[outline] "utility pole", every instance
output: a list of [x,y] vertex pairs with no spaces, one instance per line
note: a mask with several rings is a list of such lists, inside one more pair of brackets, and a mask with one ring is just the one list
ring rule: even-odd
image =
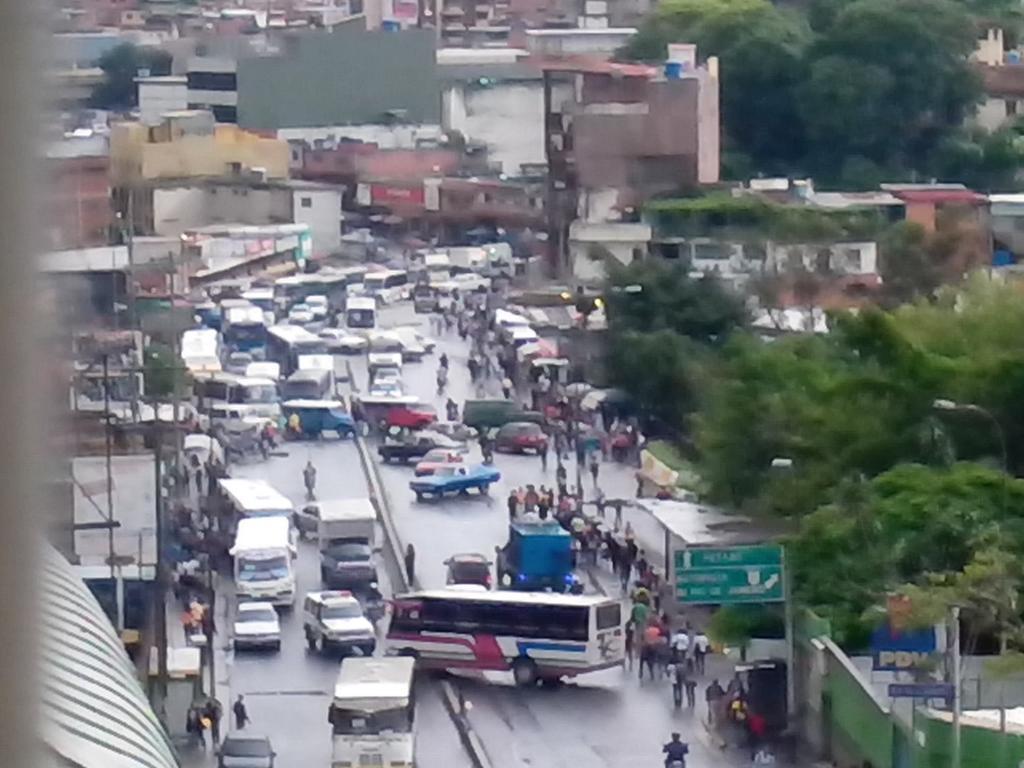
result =
[[154,430],[156,533],[157,560],[156,567],[156,613],[155,618],[157,641],[157,657],[158,661],[156,693],[156,703],[157,715],[166,728],[167,724],[166,704],[168,671],[168,636],[166,596],[167,583],[166,579],[162,475],[162,434],[159,417],[159,402],[155,397],[153,401],[154,415]]
[[121,565],[117,561],[114,544],[114,517],[112,463],[112,455],[110,399],[109,356],[105,350],[102,357],[103,371],[105,446],[105,458],[107,503],[108,559],[110,567],[110,578],[115,591],[115,627],[120,637],[124,629],[124,590],[121,578]]
[[950,629],[952,658],[951,671],[953,689],[952,710],[952,735],[951,764],[952,768],[961,768],[961,711],[962,707],[961,692],[961,661],[960,638],[960,606],[951,606],[951,625]]

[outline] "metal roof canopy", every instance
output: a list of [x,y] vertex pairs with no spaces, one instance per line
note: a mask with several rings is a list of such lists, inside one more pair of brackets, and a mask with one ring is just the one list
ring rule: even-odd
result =
[[664,574],[672,573],[673,550],[697,546],[755,544],[774,537],[771,533],[756,528],[750,518],[740,515],[728,514],[719,508],[685,501],[650,499],[639,499],[634,503],[657,520],[664,532]]

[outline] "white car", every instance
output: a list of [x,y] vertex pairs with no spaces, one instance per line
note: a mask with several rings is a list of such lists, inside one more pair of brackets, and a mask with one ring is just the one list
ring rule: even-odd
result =
[[279,652],[281,645],[281,633],[278,615],[273,605],[267,602],[254,601],[252,602],[240,602],[237,607],[233,629],[235,649],[250,648],[267,648]]
[[403,396],[404,392],[400,383],[396,381],[388,379],[375,379],[369,389],[369,396],[376,398],[399,398]]
[[304,303],[300,303],[293,306],[290,310],[288,315],[288,319],[291,324],[300,325],[304,325],[313,322],[314,316],[312,309]]
[[333,646],[345,651],[359,650],[364,656],[372,656],[376,645],[376,632],[372,623],[365,617],[360,602],[348,591],[320,591],[307,593],[303,608],[303,629],[310,650],[322,652]]
[[348,329],[328,328],[320,331],[317,335],[326,342],[328,350],[332,353],[349,354],[357,354],[365,351],[368,345],[367,337],[352,333]]
[[313,315],[314,319],[321,320],[327,317],[329,310],[328,298],[324,295],[311,295],[306,297],[305,303],[310,309]]
[[402,353],[404,358],[416,360],[421,359],[423,355],[432,353],[436,346],[436,342],[423,336],[414,326],[402,326],[393,329],[392,333],[399,337],[402,343]]
[[434,286],[440,293],[449,294],[456,290],[463,294],[472,292],[489,290],[491,286],[491,279],[472,272],[456,274],[449,280],[445,281]]

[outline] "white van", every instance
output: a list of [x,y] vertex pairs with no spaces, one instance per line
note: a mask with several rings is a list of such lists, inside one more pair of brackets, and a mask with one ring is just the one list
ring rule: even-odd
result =
[[296,552],[291,539],[291,521],[287,516],[248,517],[238,521],[235,542],[230,552],[234,560],[234,574],[237,596],[241,599],[249,599],[267,601],[277,606],[292,606],[295,600],[296,579],[293,563]]

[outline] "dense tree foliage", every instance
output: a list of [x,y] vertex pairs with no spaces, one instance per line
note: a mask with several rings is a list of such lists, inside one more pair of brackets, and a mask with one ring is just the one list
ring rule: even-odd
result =
[[743,303],[712,277],[695,279],[690,276],[687,264],[648,260],[612,269],[605,292],[606,312],[609,328],[608,365],[613,383],[631,394],[654,431],[677,435],[685,432],[686,418],[696,406],[697,377],[708,346],[723,342],[733,330],[746,321]]
[[1021,11],[1009,0],[812,0],[803,13],[762,0],[664,0],[621,54],[628,59],[662,61],[668,42],[695,42],[701,56],[719,56],[722,86],[722,115],[725,134],[724,172],[738,179],[755,173],[811,174],[821,182],[868,188],[885,179],[937,176],[965,181],[985,190],[1013,185],[1023,159],[1015,128],[989,135],[962,127],[980,98],[980,84],[968,62],[980,24],[1002,23],[1012,34]]
[[[874,309],[831,317],[831,333],[765,341],[737,334],[700,370],[694,446],[704,484],[712,501],[755,514],[787,517],[797,529],[793,543],[798,598],[830,619],[842,640],[856,647],[871,629],[867,612],[895,588],[916,590],[936,604],[972,601],[965,613],[973,633],[996,633],[1015,646],[1024,643],[1018,610],[1008,611],[1022,577],[1006,561],[1024,556],[1024,482],[1012,478],[1024,465],[1024,416],[1017,405],[1024,399],[1024,341],[1015,330],[1024,322],[1024,302],[1016,289],[980,278],[957,291],[939,292],[932,302],[908,305],[891,312]],[[1006,438],[1009,475],[1003,472],[1002,435]],[[962,407],[936,409],[937,400],[949,400]]]
[[151,75],[165,75],[170,73],[171,65],[171,56],[164,51],[148,48],[141,48],[129,43],[124,43],[112,49],[101,57],[99,64],[104,73],[104,80],[97,85],[90,98],[90,103],[93,108],[119,110],[127,110],[137,105],[137,87],[133,79],[139,75],[140,70],[146,70]]

